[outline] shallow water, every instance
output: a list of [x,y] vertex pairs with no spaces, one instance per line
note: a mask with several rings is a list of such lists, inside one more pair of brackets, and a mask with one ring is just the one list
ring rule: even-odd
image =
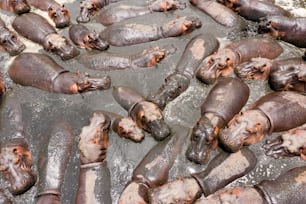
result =
[[[75,137],[79,134],[82,127],[89,124],[89,119],[95,110],[108,110],[126,116],[127,112],[112,98],[112,90],[98,91],[74,95],[69,95],[48,93],[31,87],[24,87],[14,84],[7,75],[6,71],[13,58],[2,52],[0,56],[0,63],[9,92],[13,92],[22,104],[26,131],[33,157],[35,171],[37,167],[37,161],[40,144],[44,142],[48,134],[48,129],[57,119],[65,119],[73,126]],[[222,47],[228,43],[234,38],[241,38],[240,33],[229,34],[230,30],[216,23],[210,17],[191,5],[185,0],[188,5],[186,9],[144,16],[126,21],[131,22],[162,23],[181,15],[194,15],[199,17],[203,23],[201,28],[181,37],[164,39],[152,42],[126,47],[112,47],[106,52],[135,53],[149,47],[173,44],[177,49],[176,53],[168,57],[152,68],[105,72],[90,70],[80,64],[75,60],[61,61],[58,56],[45,52],[42,47],[23,38],[22,39],[27,45],[27,52],[40,52],[50,56],[66,69],[73,71],[86,72],[94,76],[107,74],[111,76],[113,86],[128,86],[145,96],[157,90],[165,77],[172,73],[186,45],[192,37],[200,33],[212,33],[219,39]],[[145,140],[140,143],[136,143],[120,138],[116,134],[110,133],[110,145],[107,155],[107,159],[111,174],[113,204],[116,202],[125,185],[131,177],[132,171],[150,149],[157,143],[149,134],[145,135]],[[200,117],[200,106],[212,86],[203,84],[194,78],[189,88],[180,96],[169,104],[164,111],[165,120],[172,125],[180,125],[191,129]],[[258,164],[249,174],[233,182],[230,186],[245,184],[249,185],[257,183],[263,179],[276,177],[281,173],[292,167],[303,165],[302,161],[298,158],[273,159],[265,156],[261,147],[263,141],[250,147],[255,153],[258,159]],[[79,170],[79,155],[77,149],[77,136],[75,139],[73,151],[68,167],[62,191],[62,204],[69,204],[74,202]],[[197,165],[188,161],[184,156],[189,140],[186,134],[186,143],[170,171],[170,180],[178,176],[186,176],[193,172],[203,170],[206,165]],[[244,109],[260,97],[271,91],[266,81],[247,81],[251,91],[249,99]],[[293,1],[276,0],[277,4],[291,11],[296,15],[306,16],[305,2],[297,0]],[[36,191],[36,186],[33,187],[23,195],[12,197],[15,203],[32,204]],[[285,58],[291,56],[301,56],[303,50],[287,43],[281,42],[286,51],[278,58]],[[75,0],[57,1],[64,3],[72,13],[71,19],[74,24],[79,11],[79,1]],[[1,10],[0,17],[4,19],[9,28],[14,15]],[[98,32],[104,29],[103,25],[92,22],[87,24],[90,29],[94,29]],[[57,31],[68,38],[68,28]],[[1,178],[1,186],[8,184]],[[33,9],[33,11],[48,16],[43,12]],[[218,149],[211,156],[215,155],[222,150]],[[268,138],[274,137],[278,134],[274,134]],[[251,31],[248,35],[255,35]]]

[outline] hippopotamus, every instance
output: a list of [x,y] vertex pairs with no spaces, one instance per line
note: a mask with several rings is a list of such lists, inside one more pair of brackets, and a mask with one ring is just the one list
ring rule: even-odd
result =
[[111,192],[110,172],[107,165],[106,156],[108,148],[109,142],[109,132],[111,121],[109,117],[103,113],[99,111],[93,113],[90,119],[90,124],[82,128],[81,132],[78,136],[79,140],[78,145],[80,156],[80,170],[77,193],[76,196],[75,203],[78,204],[106,203],[104,204],[112,203]]
[[110,76],[104,76],[96,78],[91,78],[88,74],[84,74],[76,72],[73,72],[66,70],[55,62],[52,58],[44,54],[34,53],[22,53],[14,59],[9,68],[8,73],[11,79],[16,83],[25,86],[30,86],[38,88],[47,91],[56,93],[73,94],[89,91],[109,89],[110,87]]
[[142,129],[138,127],[135,121],[130,117],[124,117],[118,114],[112,112],[104,111],[95,111],[98,112],[101,114],[105,114],[107,116],[104,116],[110,118],[111,122],[110,129],[116,133],[119,136],[123,138],[129,139],[135,142],[141,142],[144,138],[144,133]]
[[276,91],[285,91],[289,90],[304,93],[306,92],[305,86],[306,74],[305,69],[306,71],[306,62],[302,58],[298,57],[289,58],[278,60],[274,60],[263,58],[255,58],[251,59],[251,61],[243,63],[235,67],[235,72],[238,77],[245,79],[251,79],[264,80],[268,79],[269,84],[271,88]]
[[266,140],[264,145],[262,146],[265,150],[266,155],[271,156],[275,158],[279,158],[281,156],[293,157],[294,156],[299,156],[304,160],[306,160],[306,126],[305,124],[303,125],[293,129],[291,129],[271,140]]
[[[238,15],[230,9],[214,1],[210,0],[189,0],[190,3],[195,6],[202,11],[206,13],[210,16],[217,22],[222,25],[229,28],[233,28],[237,30],[243,30],[246,26],[246,24],[244,20]],[[222,13],[222,15],[219,14]]]
[[1,0],[0,3],[0,9],[1,9],[16,13],[17,14],[21,14],[29,12],[31,8],[27,1],[28,0]]
[[201,116],[196,125],[194,126],[191,137],[191,141],[187,150],[186,155],[189,160],[201,164],[205,164],[209,160],[210,152],[216,148],[218,144],[218,135],[220,130],[225,127],[230,120],[241,110],[248,100],[249,96],[249,87],[241,80],[236,78],[232,78],[220,78],[215,84],[208,94],[201,107]]
[[286,131],[290,129],[295,128],[305,123],[306,123],[306,110],[305,106],[306,100],[306,96],[302,95],[299,93],[291,91],[285,91],[281,92],[272,92],[265,95],[249,106],[247,110],[237,115],[228,123],[228,127],[221,130],[219,134],[219,139],[225,149],[232,152],[236,152],[245,145],[253,144],[259,141],[267,135],[271,134],[274,132]]
[[36,204],[56,203],[60,203],[61,194],[61,188],[63,184],[65,176],[67,165],[71,156],[73,140],[74,134],[71,126],[68,122],[64,121],[56,121],[52,126],[49,132],[49,137],[44,141],[40,147],[39,159],[38,164],[39,180],[37,184],[36,200]]
[[35,183],[37,179],[36,174],[32,168],[33,163],[31,151],[28,142],[23,119],[23,114],[21,105],[16,97],[12,94],[7,92],[4,96],[2,100],[1,117],[1,127],[0,162],[0,171],[3,176],[9,183],[8,190],[14,195],[18,195],[23,193],[30,189]]
[[180,126],[174,126],[172,130],[172,135],[164,140],[155,145],[145,156],[142,160],[137,166],[134,170],[131,180],[126,185],[123,191],[120,196],[118,203],[120,204],[141,203],[148,203],[148,194],[149,190],[160,185],[164,184],[168,179],[169,171],[173,165],[175,160],[177,156],[181,150],[185,139],[188,133],[188,128]]
[[94,54],[90,53],[86,53],[80,56],[77,60],[87,68],[97,70],[103,71],[118,70],[142,68],[152,67],[154,66],[167,56],[175,53],[177,49],[173,46],[167,46],[161,47],[155,46],[157,47],[151,47],[140,52],[132,54],[120,53],[102,52]]
[[35,7],[43,11],[47,11],[50,18],[55,24],[56,28],[63,28],[69,26],[70,22],[70,13],[68,9],[65,6],[58,3],[54,0],[42,0],[44,1],[38,0],[27,0],[27,1],[30,5]]
[[21,35],[30,40],[43,46],[46,51],[52,52],[60,56],[62,60],[67,60],[79,55],[79,51],[74,47],[70,43],[65,37],[57,33],[55,28],[51,25],[49,23],[46,19],[39,15],[34,13],[27,13],[22,15],[15,18],[12,24],[13,28]]
[[25,44],[21,41],[20,40],[18,36],[12,31],[7,28],[3,20],[0,17],[0,49],[4,50],[9,53],[10,56],[14,56],[19,54],[20,53],[26,48]]
[[256,0],[217,0],[217,2],[222,4],[236,12],[243,17],[249,20],[255,21],[259,21],[264,17],[272,15],[291,16],[292,16],[290,12],[286,10],[281,7],[274,4],[275,3],[270,1]]
[[166,77],[163,83],[156,93],[151,93],[146,99],[158,105],[160,109],[164,109],[167,104],[176,98],[182,93],[189,87],[190,81],[194,76],[194,70],[199,66],[203,59],[217,50],[219,46],[219,41],[211,34],[208,33],[204,34],[199,34],[194,37],[188,42],[180,59],[176,66],[175,71]]
[[164,120],[162,113],[158,106],[151,102],[145,100],[145,98],[135,91],[127,87],[122,86],[113,87],[113,97],[124,109],[128,111],[128,115],[134,120],[139,127],[148,132],[151,133],[154,138],[159,141],[163,140],[169,136],[171,132],[169,127]]
[[85,25],[79,24],[73,24],[69,29],[69,36],[73,43],[79,47],[80,48],[84,48],[90,51],[93,49],[99,50],[102,51],[108,49],[109,45],[108,43],[101,39],[100,38],[98,34],[94,31],[90,31]]
[[282,174],[274,180],[263,180],[258,184],[251,186],[239,186],[231,188],[226,188],[219,191],[207,197],[207,198],[200,199],[194,204],[220,204],[224,203],[231,204],[241,204],[245,203],[262,204],[301,204],[306,202],[305,193],[306,186],[305,179],[306,166],[293,168]]
[[237,40],[227,45],[222,49],[220,49],[215,53],[211,55],[206,58],[203,66],[199,67],[196,73],[196,77],[202,82],[208,84],[212,84],[218,77],[222,76],[226,76],[232,73],[235,67],[240,64],[249,60],[256,57],[263,57],[273,59],[279,56],[283,51],[283,49],[277,41],[267,38],[263,38],[253,37],[248,39]]
[[225,187],[226,185],[250,172],[257,164],[257,160],[253,152],[246,148],[244,148],[237,152],[232,154],[227,152],[222,152],[220,153],[208,163],[205,170],[198,172],[192,173],[190,176],[180,177],[165,184],[152,189],[149,194],[149,203],[160,203],[167,204],[178,203],[191,204],[203,194],[206,197],[211,194],[215,193],[218,190]]
[[201,22],[198,17],[190,16],[182,16],[167,22],[161,25],[157,24],[144,24],[136,23],[116,24],[109,26],[100,33],[100,37],[111,45],[116,46],[122,46],[133,45],[146,42],[155,41],[163,38],[174,37],[182,35],[191,32],[197,28],[201,27]]
[[78,23],[85,23],[89,22],[94,15],[101,9],[105,6],[116,2],[123,1],[121,0],[81,0],[80,5],[80,14],[76,19]]
[[262,19],[261,20],[258,30],[259,33],[266,33],[277,39],[280,39],[287,42],[299,47],[306,48],[306,38],[305,40],[306,32],[306,17],[291,17],[276,15],[272,16],[268,16]]
[[94,17],[95,21],[101,23],[106,26],[116,23],[117,23],[126,19],[132,18],[144,15],[155,12],[163,12],[171,10],[180,9],[185,9],[186,7],[186,3],[181,0],[154,0],[154,1],[140,5],[134,5],[130,3],[128,4],[129,3],[124,4],[124,3],[113,4],[104,9],[101,9]]

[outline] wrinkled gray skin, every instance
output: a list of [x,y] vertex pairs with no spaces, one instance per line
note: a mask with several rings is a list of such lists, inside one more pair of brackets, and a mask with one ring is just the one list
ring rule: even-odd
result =
[[87,75],[66,70],[55,62],[52,58],[48,56],[43,54],[33,53],[23,53],[15,58],[10,66],[8,71],[9,75],[14,82],[21,85],[26,86],[30,86],[38,88],[46,91],[58,93],[73,94],[90,91],[99,90],[104,90],[110,88],[110,77],[106,76],[97,78],[93,78]]
[[102,51],[108,49],[109,46],[108,43],[99,38],[99,36],[95,31],[91,31],[85,26],[81,24],[73,24],[69,29],[69,36],[73,43],[79,47],[82,48],[84,48],[90,51],[90,50],[94,49]]
[[192,16],[181,16],[166,23],[161,25],[155,24],[147,25],[149,24],[122,24],[120,25],[116,24],[109,26],[100,33],[100,37],[104,40],[106,40],[110,45],[119,46],[135,45],[136,44],[154,41],[164,38],[180,36],[191,32],[196,29],[201,27],[202,24],[199,18]]
[[[246,26],[246,24],[244,20],[238,15],[230,9],[214,1],[210,0],[189,0],[190,3],[209,15],[217,22],[222,25],[230,28],[234,28],[238,30],[243,30]],[[222,13],[222,15],[219,14]]]
[[165,12],[170,10],[181,9],[185,9],[186,7],[186,3],[181,0],[155,0],[153,1],[148,3],[146,2],[142,5],[134,5],[129,3],[113,4],[112,6],[108,6],[106,9],[102,9],[97,13],[95,17],[95,21],[101,23],[106,26],[123,21],[124,20],[156,12]]
[[1,0],[0,5],[0,9],[1,9],[13,12],[17,14],[21,14],[29,12],[31,8],[30,7],[27,1],[28,0]]
[[175,72],[166,77],[164,82],[161,86],[156,93],[151,93],[146,99],[156,104],[163,110],[167,104],[176,98],[182,93],[189,87],[190,81],[194,76],[194,72],[199,66],[203,59],[218,49],[219,43],[217,39],[213,35],[209,34],[200,34],[192,38],[186,46],[184,51],[176,67]]
[[191,141],[186,153],[187,158],[191,161],[201,164],[205,164],[209,160],[210,152],[216,148],[218,144],[218,136],[220,129],[224,128],[229,121],[238,113],[246,103],[249,97],[249,88],[243,81],[236,78],[229,78],[220,78],[214,86],[210,91],[207,96],[201,107],[201,117],[197,123],[194,127],[191,137]]
[[85,23],[89,22],[94,15],[101,9],[105,6],[111,3],[114,3],[123,0],[81,0],[80,5],[80,14],[76,19],[78,23]]
[[267,33],[273,37],[277,39],[280,39],[293,44],[297,46],[302,48],[306,48],[306,38],[305,40],[306,32],[306,18],[304,17],[289,17],[278,15],[280,16],[277,15],[273,16],[268,16],[262,19],[259,26],[258,31],[260,33]]
[[[300,126],[306,122],[306,110],[304,105],[306,102],[306,96],[302,95],[299,93],[291,91],[284,91],[282,92],[272,92],[264,96],[263,96],[250,106],[245,112],[238,114],[229,122],[228,127],[220,131],[219,138],[223,146],[229,151],[234,152],[243,147],[243,145],[248,145],[256,143],[270,133],[284,131]],[[291,120],[287,120],[289,116]]]
[[11,94],[5,94],[1,107],[1,132],[0,167],[0,171],[4,177],[9,183],[9,191],[14,195],[18,195],[24,193],[34,185],[36,181],[36,173],[32,169],[32,158],[30,150],[25,136],[21,105]]
[[58,3],[54,0],[43,0],[45,1],[37,0],[27,0],[30,5],[35,7],[41,10],[49,12],[48,13],[48,15],[55,24],[56,28],[62,28],[66,27],[70,25],[70,13],[68,9],[65,6]]
[[[80,53],[74,46],[73,47],[64,35],[57,34],[56,30],[46,19],[39,15],[34,13],[27,13],[22,15],[15,18],[12,24],[13,27],[19,34],[28,39],[43,46],[46,51],[52,52],[60,56],[62,60],[66,60],[71,59],[76,56]],[[36,28],[39,27],[39,29]]]
[[26,46],[24,44],[17,36],[16,34],[8,29],[2,19],[0,19],[0,46],[7,52],[12,56],[18,55],[20,53],[24,50]]
[[72,128],[68,122],[62,121],[56,121],[51,128],[50,132],[49,141],[42,144],[41,149],[39,155],[38,167],[39,175],[39,180],[37,186],[36,200],[36,204],[60,204],[61,188],[63,184],[67,166],[72,151],[73,137],[74,136]]
[[272,2],[264,0],[217,0],[217,2],[222,4],[236,12],[240,15],[249,20],[258,21],[262,18],[267,16],[274,15],[291,16],[290,12],[286,10],[281,7],[276,5]]
[[139,127],[152,134],[153,137],[157,140],[162,140],[169,136],[171,131],[169,127],[163,118],[162,112],[157,105],[151,102],[145,100],[140,94],[133,90],[127,87],[113,87],[113,96],[118,103],[129,112],[129,116],[134,120]]

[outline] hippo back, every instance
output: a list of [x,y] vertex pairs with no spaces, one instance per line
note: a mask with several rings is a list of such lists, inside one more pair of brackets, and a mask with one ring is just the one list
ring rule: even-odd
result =
[[39,15],[34,13],[26,13],[15,18],[12,24],[13,28],[21,35],[29,39],[34,42],[41,44],[43,44],[47,35],[54,33],[56,33],[56,30],[46,19]]
[[63,68],[56,63],[53,59],[48,56],[43,54],[29,53],[23,53],[17,56],[9,68],[8,73],[12,80],[16,83],[20,84],[24,86],[31,86],[45,90],[49,91],[53,91],[53,82],[58,75],[63,72],[67,72]]

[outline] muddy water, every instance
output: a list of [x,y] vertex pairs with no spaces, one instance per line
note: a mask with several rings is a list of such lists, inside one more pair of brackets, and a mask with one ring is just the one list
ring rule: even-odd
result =
[[[40,146],[48,135],[48,128],[55,120],[64,119],[72,125],[76,136],[80,133],[81,128],[89,123],[90,116],[96,110],[108,110],[126,116],[127,112],[115,102],[112,96],[112,90],[98,91],[75,95],[52,94],[30,87],[24,87],[14,84],[7,75],[6,71],[13,58],[6,53],[0,52],[0,63],[9,92],[13,93],[22,104],[27,137],[29,141],[33,156],[35,171]],[[145,96],[157,90],[165,77],[172,73],[186,45],[192,37],[200,33],[212,33],[219,39],[222,47],[234,39],[254,35],[255,24],[250,24],[248,33],[232,33],[199,10],[191,5],[185,0],[188,6],[185,10],[149,15],[127,20],[127,22],[162,23],[181,15],[191,15],[198,16],[202,22],[202,28],[187,35],[175,38],[169,38],[127,47],[112,47],[106,52],[135,53],[151,46],[175,45],[177,52],[169,56],[155,67],[143,69],[105,72],[101,72],[90,70],[73,60],[63,62],[56,56],[43,50],[41,46],[30,42],[23,38],[22,39],[27,45],[27,52],[39,52],[49,55],[67,70],[85,72],[95,76],[107,74],[111,76],[113,86],[129,86]],[[133,170],[143,157],[157,142],[149,134],[145,135],[145,140],[140,143],[136,143],[120,138],[116,134],[110,133],[110,145],[107,156],[108,165],[111,173],[113,204],[117,201],[120,194],[131,176]],[[192,128],[200,116],[200,106],[211,87],[193,79],[187,91],[169,104],[164,111],[165,120],[172,126],[180,125],[188,129]],[[256,168],[247,175],[229,185],[256,184],[263,179],[276,177],[281,173],[292,167],[303,165],[303,163],[299,158],[273,159],[264,155],[260,143],[249,147],[257,154],[258,162]],[[73,152],[68,168],[62,191],[62,204],[68,204],[74,203],[79,171],[79,155],[77,149],[77,137],[75,137]],[[170,171],[170,179],[180,176],[184,176],[196,171],[204,169],[206,165],[196,165],[186,160],[185,153],[189,140],[189,135],[186,135],[186,143]],[[266,82],[256,81],[247,81],[251,91],[249,100],[244,109],[260,97],[271,91]],[[305,1],[301,0],[290,1],[279,0],[275,2],[299,16],[306,16]],[[17,203],[33,204],[36,191],[36,185],[24,194],[11,198]],[[301,56],[303,50],[282,41],[281,45],[286,49],[279,58],[286,58],[292,56]],[[79,11],[79,1],[75,0],[57,1],[64,3],[72,12],[72,21],[74,24]],[[0,15],[10,27],[10,23],[13,19],[14,15],[1,10]],[[86,25],[98,32],[104,29],[103,25],[92,22]],[[57,31],[68,37],[68,28]],[[46,16],[44,12],[33,9],[33,11]],[[7,185],[4,180],[0,178],[1,186]],[[212,156],[222,150],[218,149]],[[274,138],[276,134],[269,137]],[[82,53],[87,52],[81,49]]]

